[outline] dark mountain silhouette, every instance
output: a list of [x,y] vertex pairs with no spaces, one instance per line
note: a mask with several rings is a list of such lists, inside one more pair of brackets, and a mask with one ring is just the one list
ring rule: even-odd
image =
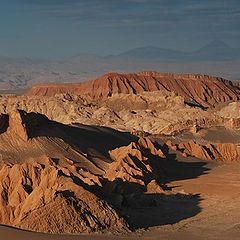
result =
[[144,47],[136,48],[132,49],[118,55],[116,56],[119,57],[128,57],[133,58],[152,59],[168,59],[166,60],[173,59],[178,59],[185,58],[187,54],[187,53],[180,51],[170,49],[166,49],[152,46],[146,46],[148,47]]
[[240,59],[240,49],[233,48],[221,40],[214,40],[195,51],[191,52],[178,51],[176,50],[162,48],[151,46],[136,48],[127,51],[118,55],[114,56],[114,58],[122,57],[133,58],[151,59],[166,60],[170,60],[174,61],[178,60],[187,61],[214,61],[233,60]]
[[193,53],[193,58],[196,57],[196,60],[226,60],[239,59],[240,57],[240,53],[239,49],[237,49],[233,48],[224,42],[220,40],[215,40],[211,42]]

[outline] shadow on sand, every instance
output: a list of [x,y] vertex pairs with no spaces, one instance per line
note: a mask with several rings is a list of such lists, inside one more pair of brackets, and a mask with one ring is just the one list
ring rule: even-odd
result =
[[125,218],[129,224],[134,230],[142,228],[146,229],[147,228],[151,227],[177,223],[182,220],[192,217],[200,213],[201,209],[199,206],[200,201],[202,200],[199,194],[191,195],[179,194],[168,195],[164,194],[145,194],[141,197],[140,195],[139,201],[140,205],[134,207],[133,206],[123,209],[122,213]]
[[[194,216],[201,212],[201,207],[199,206],[202,199],[200,194],[175,193],[171,191],[173,187],[168,187],[168,183],[179,180],[194,179],[202,175],[207,174],[210,169],[206,167],[207,163],[199,161],[193,162],[189,162],[179,161],[175,153],[171,153],[169,149],[166,145],[162,146],[158,145],[155,141],[156,148],[161,148],[167,158],[165,160],[161,159],[155,159],[161,161],[161,166],[164,172],[164,176],[159,176],[158,183],[166,191],[162,193],[146,193],[146,189],[141,186],[137,186],[137,183],[124,182],[120,179],[117,179],[113,182],[108,183],[104,186],[107,186],[107,191],[109,191],[109,185],[116,185],[116,189],[111,193],[112,195],[103,196],[103,198],[111,204],[119,214],[125,218],[131,228],[134,230],[141,228],[147,228],[151,227],[177,223],[180,221]],[[120,196],[119,192],[124,192],[124,189],[128,189],[128,194],[123,194]],[[113,196],[115,193],[115,199]]]

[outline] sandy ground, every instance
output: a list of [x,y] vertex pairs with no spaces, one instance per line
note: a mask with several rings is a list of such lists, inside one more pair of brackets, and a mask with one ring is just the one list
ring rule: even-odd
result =
[[175,178],[169,179],[168,186],[172,186],[175,191],[192,193],[194,197],[190,199],[165,199],[159,206],[146,209],[137,208],[128,211],[130,216],[134,216],[132,220],[136,226],[149,228],[146,230],[141,229],[134,233],[122,236],[104,235],[79,236],[61,235],[53,235],[34,233],[18,230],[4,226],[0,226],[0,240],[16,240],[46,240],[50,239],[55,240],[62,240],[111,239],[167,239],[171,240],[180,239],[180,240],[191,239],[231,240],[240,239],[240,164],[231,164],[221,165],[213,163],[198,162],[195,160],[188,160],[188,162],[173,164],[169,174]]

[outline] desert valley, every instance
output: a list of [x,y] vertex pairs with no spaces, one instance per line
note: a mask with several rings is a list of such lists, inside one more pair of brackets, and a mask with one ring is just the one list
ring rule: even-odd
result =
[[240,0],[220,0],[216,1],[202,0],[114,0],[0,0],[0,187],[0,240],[199,240],[240,240],[240,234],[240,27]]
[[102,239],[184,239],[188,237],[196,239],[228,239],[238,239],[240,233],[239,226],[240,195],[238,190],[240,185],[240,89],[237,82],[206,75],[182,74],[168,74],[147,71],[129,74],[109,73],[94,80],[71,84],[37,84],[20,95],[4,94],[0,97],[0,215],[1,231],[6,239],[48,239],[51,233],[51,239]]

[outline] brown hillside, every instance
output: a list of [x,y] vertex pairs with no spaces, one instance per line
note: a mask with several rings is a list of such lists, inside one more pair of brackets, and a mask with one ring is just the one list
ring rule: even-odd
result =
[[186,101],[198,103],[203,106],[212,106],[218,103],[234,100],[235,101],[240,98],[240,92],[238,88],[232,84],[232,82],[224,79],[205,75],[183,74],[165,74],[154,72],[142,72],[140,73],[123,74],[115,73],[110,73],[91,81],[78,84],[46,84],[36,85],[29,91],[26,94],[30,96],[53,96],[60,93],[66,93],[84,95],[88,95],[95,99],[108,97],[116,93],[140,93],[146,91],[157,91],[162,90],[174,92],[179,95],[185,98]]

